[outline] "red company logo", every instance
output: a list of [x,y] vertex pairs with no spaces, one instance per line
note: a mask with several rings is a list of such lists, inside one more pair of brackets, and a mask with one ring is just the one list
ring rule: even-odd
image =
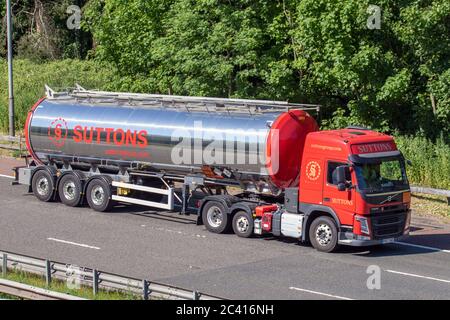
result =
[[56,118],[51,124],[48,128],[48,137],[56,147],[61,147],[64,145],[67,138],[68,133],[68,129],[67,122],[62,118]]
[[307,164],[306,169],[306,175],[308,178],[309,179],[313,181],[317,180],[320,176],[321,172],[321,168],[319,164],[315,161],[311,161]]

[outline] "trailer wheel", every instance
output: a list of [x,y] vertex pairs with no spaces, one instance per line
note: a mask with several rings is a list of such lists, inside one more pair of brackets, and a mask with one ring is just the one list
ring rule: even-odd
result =
[[100,179],[93,179],[87,187],[86,194],[86,198],[89,205],[93,210],[101,212],[109,211],[112,208],[113,202],[111,198],[111,189],[108,183]]
[[34,175],[32,181],[32,187],[34,195],[41,201],[48,202],[52,200],[54,193],[54,180],[50,173],[45,170],[38,170]]
[[314,220],[311,224],[309,231],[309,235],[310,241],[313,247],[319,251],[324,252],[331,252],[337,249],[338,231],[335,223],[330,217],[324,216],[320,216]]
[[74,207],[79,205],[81,201],[82,194],[81,189],[82,191],[82,186],[81,181],[76,175],[72,174],[68,174],[63,176],[60,181],[58,187],[58,193],[62,203],[68,206]]
[[252,215],[245,211],[239,211],[234,215],[232,225],[234,233],[240,237],[248,238],[249,237],[253,234],[254,225],[254,221]]
[[205,204],[202,210],[202,217],[203,223],[210,232],[217,233],[223,233],[229,230],[230,224],[230,219],[228,214],[224,206],[220,202],[216,201],[210,201]]

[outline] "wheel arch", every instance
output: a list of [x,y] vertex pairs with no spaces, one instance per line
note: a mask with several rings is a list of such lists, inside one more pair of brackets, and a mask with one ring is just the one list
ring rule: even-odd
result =
[[309,229],[313,221],[317,218],[323,216],[328,216],[334,221],[339,232],[341,228],[341,225],[338,217],[334,210],[326,206],[314,205],[308,205],[305,214],[305,218],[303,224],[303,229],[304,231],[302,235],[302,241],[306,241],[309,237]]

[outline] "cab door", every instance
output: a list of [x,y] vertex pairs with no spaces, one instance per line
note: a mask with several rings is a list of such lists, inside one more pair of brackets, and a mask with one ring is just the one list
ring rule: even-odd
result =
[[[332,175],[337,167],[347,165],[347,163],[337,160],[328,159],[325,164],[326,168],[325,174],[323,176],[324,181],[323,182],[324,187],[323,190],[323,205],[327,206],[333,209],[340,219],[341,224],[348,225],[353,225],[353,216],[356,208],[355,193],[355,189],[353,188],[346,189],[345,191],[339,191],[337,185],[336,174]],[[345,180],[353,184],[351,174],[350,170]]]

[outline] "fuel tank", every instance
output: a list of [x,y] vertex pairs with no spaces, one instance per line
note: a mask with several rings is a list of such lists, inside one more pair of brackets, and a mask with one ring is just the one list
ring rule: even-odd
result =
[[36,103],[29,112],[25,126],[25,134],[28,151],[39,165],[55,160],[73,164],[95,164],[99,166],[115,165],[169,173],[200,174],[244,182],[256,191],[266,191],[272,193],[297,184],[306,134],[319,130],[316,121],[299,105],[291,105],[287,108],[280,108],[284,103],[258,100],[228,99],[128,94],[82,90],[59,94],[51,93]]

